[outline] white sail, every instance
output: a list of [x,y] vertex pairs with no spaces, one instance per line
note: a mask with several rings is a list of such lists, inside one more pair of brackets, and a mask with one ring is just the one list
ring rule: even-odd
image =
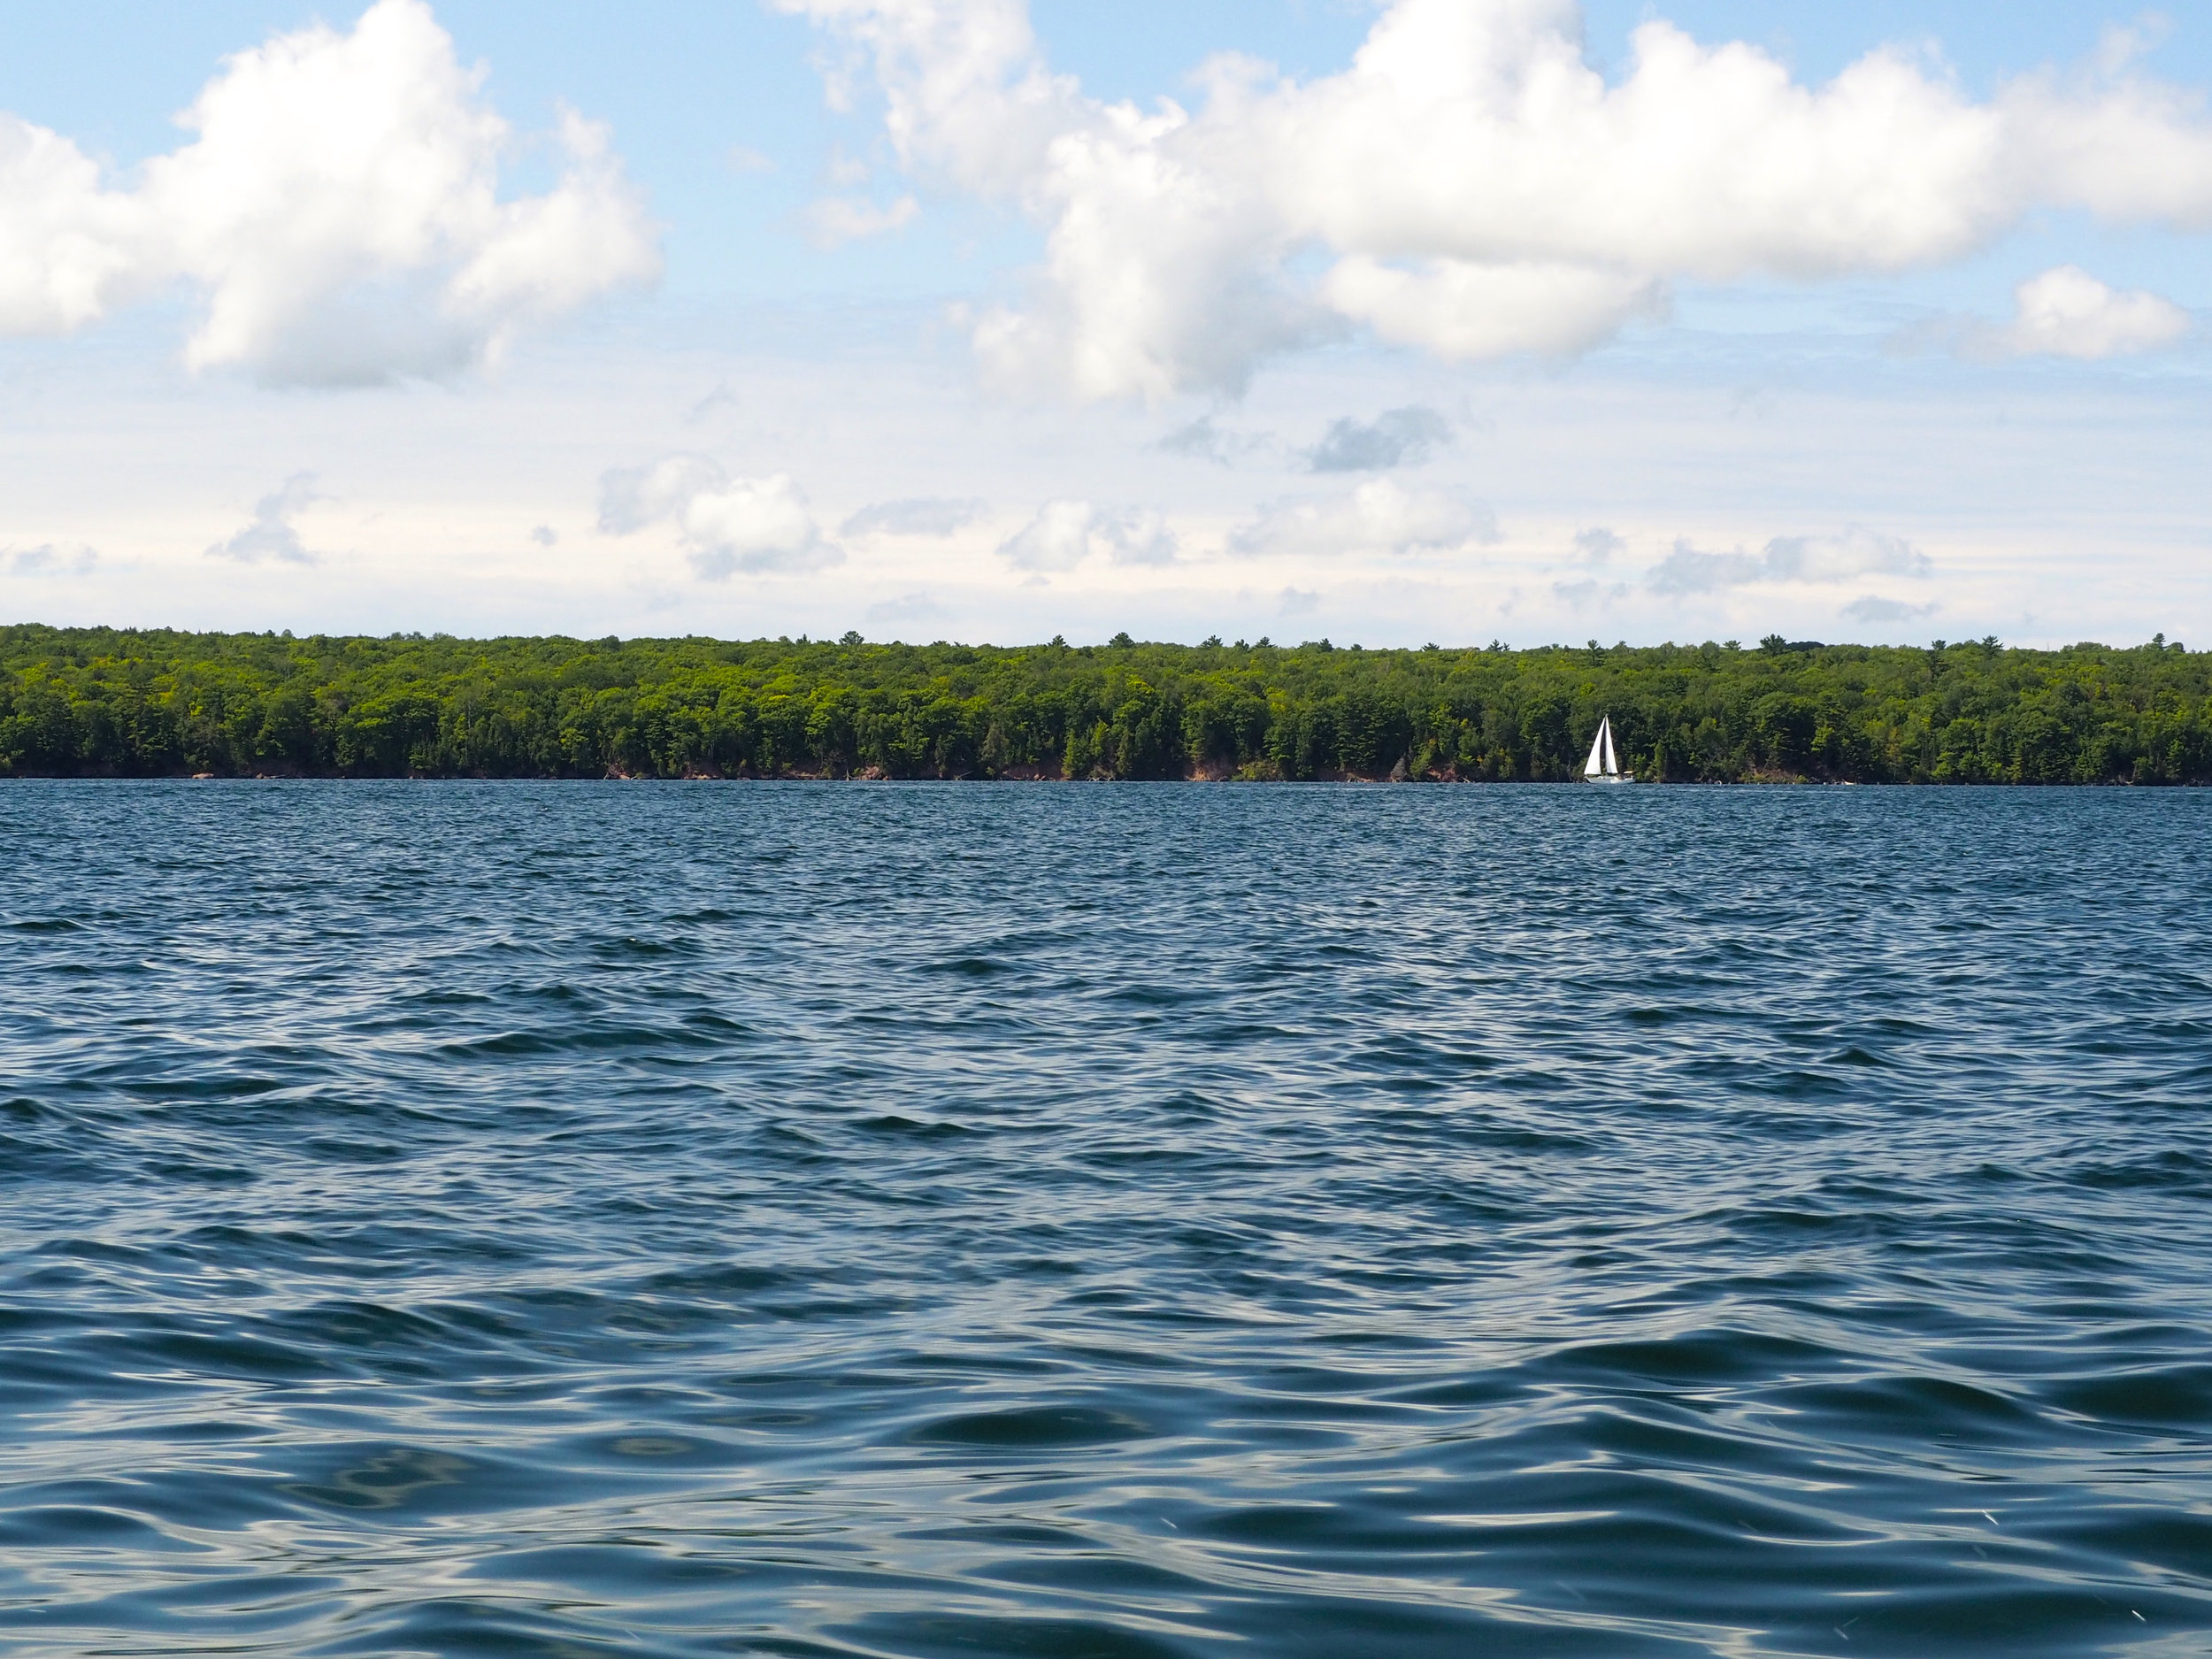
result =
[[1616,783],[1632,781],[1622,769],[1618,753],[1610,727],[1609,716],[1602,717],[1584,769],[1584,778],[1589,781]]

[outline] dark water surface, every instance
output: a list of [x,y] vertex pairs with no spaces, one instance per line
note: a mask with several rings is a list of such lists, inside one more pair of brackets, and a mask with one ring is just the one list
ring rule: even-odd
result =
[[2212,795],[2123,792],[1460,788],[6,783],[0,806],[0,1644],[14,1654],[1091,1655],[2205,1655],[2212,1635]]

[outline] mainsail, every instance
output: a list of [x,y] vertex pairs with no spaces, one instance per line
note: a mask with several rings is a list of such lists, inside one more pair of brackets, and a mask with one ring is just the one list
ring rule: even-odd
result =
[[1620,775],[1610,729],[1609,716],[1602,718],[1585,768],[1585,777],[1593,779],[1611,778]]

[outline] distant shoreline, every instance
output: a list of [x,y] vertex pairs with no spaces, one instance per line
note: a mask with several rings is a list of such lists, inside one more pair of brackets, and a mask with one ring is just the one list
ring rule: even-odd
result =
[[1578,777],[1601,718],[1609,718],[1624,768],[1645,783],[2212,784],[2212,656],[2166,641],[2029,651],[1987,641],[1882,647],[1790,641],[1389,649],[1248,641],[1002,647],[833,641],[313,636],[14,626],[0,628],[0,776],[903,780],[1560,783]]
[[[885,774],[787,772],[773,774],[552,774],[431,772],[387,773],[223,772],[0,772],[0,787],[11,782],[153,783],[477,783],[583,785],[617,784],[752,786],[789,784],[887,784],[958,787],[1091,786],[1139,783],[1149,785],[1327,787],[1592,787],[1578,779],[1505,779],[1337,775],[1291,780],[1260,776],[1210,776],[1194,773],[1178,778],[1118,779],[1110,776],[987,775],[892,777]],[[2126,780],[2075,782],[1869,781],[1770,774],[1724,780],[1631,780],[1632,787],[1952,789],[1973,787],[2123,789],[2153,787],[2190,790],[2212,787],[2212,780],[2193,780],[2170,784],[2143,785]]]

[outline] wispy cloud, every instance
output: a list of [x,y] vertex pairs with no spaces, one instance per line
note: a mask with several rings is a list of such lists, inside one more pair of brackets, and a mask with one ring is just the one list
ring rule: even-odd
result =
[[35,547],[0,549],[0,565],[10,576],[26,578],[89,575],[102,563],[96,550],[86,545],[65,550],[50,542]]
[[1773,538],[1756,556],[1739,548],[1726,552],[1702,551],[1686,540],[1678,540],[1670,554],[1647,574],[1647,585],[1656,594],[1686,596],[1759,583],[1832,583],[1870,574],[1894,574],[1917,578],[1930,575],[1933,565],[1924,554],[1904,539],[1852,526],[1837,536]]
[[1602,583],[1594,579],[1586,578],[1576,581],[1554,583],[1551,588],[1555,597],[1571,608],[1578,610],[1607,604],[1625,597],[1631,592],[1628,584],[1620,582]]
[[302,472],[288,478],[280,488],[257,502],[253,521],[227,539],[205,549],[206,556],[253,565],[267,560],[308,565],[319,563],[322,556],[306,548],[292,520],[316,502],[326,499],[314,490],[315,474]]
[[1014,568],[1041,573],[1071,570],[1094,554],[1123,565],[1164,565],[1174,562],[1179,549],[1178,539],[1160,511],[1146,509],[1103,509],[1087,501],[1069,499],[1047,503],[1027,526],[1001,544],[998,551]]
[[718,380],[713,388],[703,396],[687,411],[684,419],[687,425],[696,425],[723,408],[735,407],[739,401],[737,395],[725,380]]
[[1444,550],[1501,540],[1495,517],[1486,504],[1455,489],[1412,489],[1387,478],[1371,480],[1342,495],[1319,499],[1288,498],[1269,506],[1255,519],[1231,532],[1229,550],[1242,555],[1280,554],[1331,557],[1365,553],[1403,554],[1421,550]]
[[1166,434],[1154,446],[1162,452],[1190,458],[1207,460],[1224,466],[1233,466],[1240,460],[1270,448],[1271,441],[1268,435],[1235,432],[1219,426],[1211,415],[1203,415]]
[[1317,473],[1379,471],[1425,462],[1436,449],[1452,442],[1454,427],[1437,410],[1415,404],[1385,411],[1370,423],[1347,417],[1335,419],[1320,442],[1306,454],[1310,471]]
[[943,614],[943,609],[933,595],[925,591],[917,591],[872,604],[866,609],[865,617],[870,623],[895,625],[910,622],[934,620]]
[[1609,528],[1599,526],[1578,530],[1573,540],[1578,557],[1593,567],[1605,565],[1615,557],[1626,550],[1625,540]]
[[1840,614],[1845,619],[1867,624],[1893,623],[1924,618],[1933,614],[1939,607],[1934,603],[1914,604],[1893,598],[1877,595],[1864,595],[1843,606]]
[[983,515],[988,504],[978,498],[902,498],[872,503],[853,513],[841,525],[840,534],[850,537],[874,534],[903,537],[942,537],[951,535]]
[[826,252],[850,242],[893,233],[905,227],[919,216],[921,205],[910,193],[882,206],[864,198],[840,196],[822,197],[809,204],[801,217],[810,243]]

